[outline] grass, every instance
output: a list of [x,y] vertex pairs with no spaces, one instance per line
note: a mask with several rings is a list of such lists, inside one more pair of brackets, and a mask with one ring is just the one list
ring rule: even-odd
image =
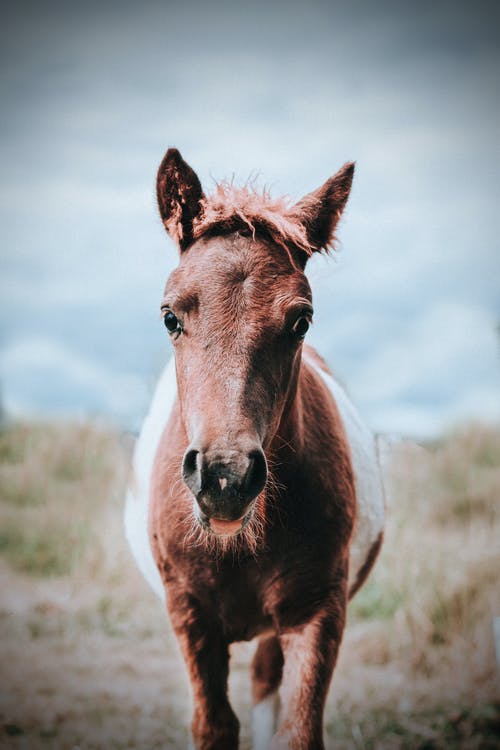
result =
[[352,621],[361,620],[388,620],[393,619],[399,608],[408,600],[404,590],[385,588],[382,580],[369,579],[362,590],[350,605],[349,612]]
[[41,526],[30,525],[26,528],[19,527],[10,523],[5,525],[0,532],[0,554],[7,559],[14,569],[36,576],[59,576],[68,574],[73,570],[82,550],[86,533],[85,528],[75,523],[72,528],[65,528],[63,532],[59,529],[45,529]]
[[382,711],[354,723],[350,720],[337,722],[329,727],[338,747],[373,748],[377,747],[386,749],[395,748],[407,750],[455,750],[461,748],[481,748],[481,750],[497,750],[499,745],[500,725],[500,704],[486,704],[480,707],[456,711],[444,711],[439,713],[426,711],[402,716],[396,712]]
[[[184,748],[189,714],[189,694],[183,665],[161,605],[150,593],[134,567],[123,539],[121,514],[131,448],[130,441],[110,429],[94,424],[13,424],[0,431],[0,578],[2,582],[0,671],[0,748],[34,748],[129,749]],[[424,447],[404,443],[395,447],[387,479],[389,513],[384,548],[372,575],[349,607],[349,622],[326,708],[327,742],[345,750],[408,748],[432,749],[500,747],[499,677],[494,652],[492,617],[500,615],[499,574],[500,431],[475,424]],[[250,699],[248,666],[252,648],[245,644],[234,649],[230,693],[242,723],[242,748],[249,749]]]
[[411,632],[413,652],[418,663],[429,665],[429,644],[452,644],[457,638],[470,639],[479,625],[484,628],[484,637],[488,641],[492,615],[500,613],[500,602],[497,583],[500,564],[498,533],[500,526],[500,432],[486,427],[472,426],[425,448],[409,445],[399,446],[396,450],[389,487],[389,521],[384,548],[373,574],[350,607],[351,622],[362,620],[397,620]]
[[117,467],[123,467],[124,457],[116,435],[106,429],[88,425],[17,424],[0,432],[0,510],[2,524],[0,534],[0,554],[16,570],[40,577],[70,575],[79,567],[85,554],[99,554],[96,533],[100,519],[109,514],[110,501],[117,503],[115,513],[121,498],[123,479],[117,484]]

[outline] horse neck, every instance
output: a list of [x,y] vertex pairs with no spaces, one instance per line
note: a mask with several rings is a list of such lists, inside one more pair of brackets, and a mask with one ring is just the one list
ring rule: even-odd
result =
[[282,459],[286,461],[290,454],[296,455],[302,452],[304,429],[304,391],[307,386],[305,380],[305,366],[301,355],[295,372],[292,378],[289,390],[277,430],[270,443],[269,453],[273,460],[279,463]]

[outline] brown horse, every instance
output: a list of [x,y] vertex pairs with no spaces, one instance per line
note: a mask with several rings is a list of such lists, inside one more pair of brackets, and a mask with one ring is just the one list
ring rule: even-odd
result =
[[348,163],[320,188],[292,206],[250,189],[221,184],[212,196],[205,196],[197,176],[175,149],[169,149],[158,171],[157,192],[162,221],[179,248],[180,262],[168,280],[160,309],[174,348],[175,366],[169,365],[162,376],[138,443],[134,461],[135,477],[126,505],[126,531],[141,571],[165,600],[189,672],[194,702],[192,733],[196,749],[236,750],[239,724],[227,698],[230,643],[259,638],[252,665],[255,749],[320,750],[323,746],[323,709],[344,628],[347,602],[368,575],[381,546],[384,510],[382,486],[374,439],[320,357],[303,342],[313,316],[311,291],[303,269],[310,254],[333,247],[335,229],[349,195],[354,166]]

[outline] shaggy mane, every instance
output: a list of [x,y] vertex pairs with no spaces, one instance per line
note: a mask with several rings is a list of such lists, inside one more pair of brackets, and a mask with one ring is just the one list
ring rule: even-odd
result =
[[[293,211],[287,198],[274,199],[266,189],[260,191],[251,183],[239,188],[226,181],[217,184],[215,191],[201,200],[202,210],[193,223],[193,236],[195,240],[207,234],[226,234],[234,231],[245,230],[254,236],[260,231],[267,235],[287,252],[292,261],[291,249],[296,248],[310,256],[316,250],[309,242],[305,225]],[[307,209],[301,205],[302,214],[307,220]]]

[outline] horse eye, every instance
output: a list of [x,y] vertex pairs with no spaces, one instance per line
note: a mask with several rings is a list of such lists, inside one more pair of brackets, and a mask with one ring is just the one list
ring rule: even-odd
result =
[[292,328],[294,334],[300,338],[303,338],[306,334],[310,326],[310,322],[306,316],[302,316],[297,319]]
[[181,329],[180,323],[177,317],[169,310],[164,316],[163,320],[166,328],[171,335],[177,332],[180,333]]

